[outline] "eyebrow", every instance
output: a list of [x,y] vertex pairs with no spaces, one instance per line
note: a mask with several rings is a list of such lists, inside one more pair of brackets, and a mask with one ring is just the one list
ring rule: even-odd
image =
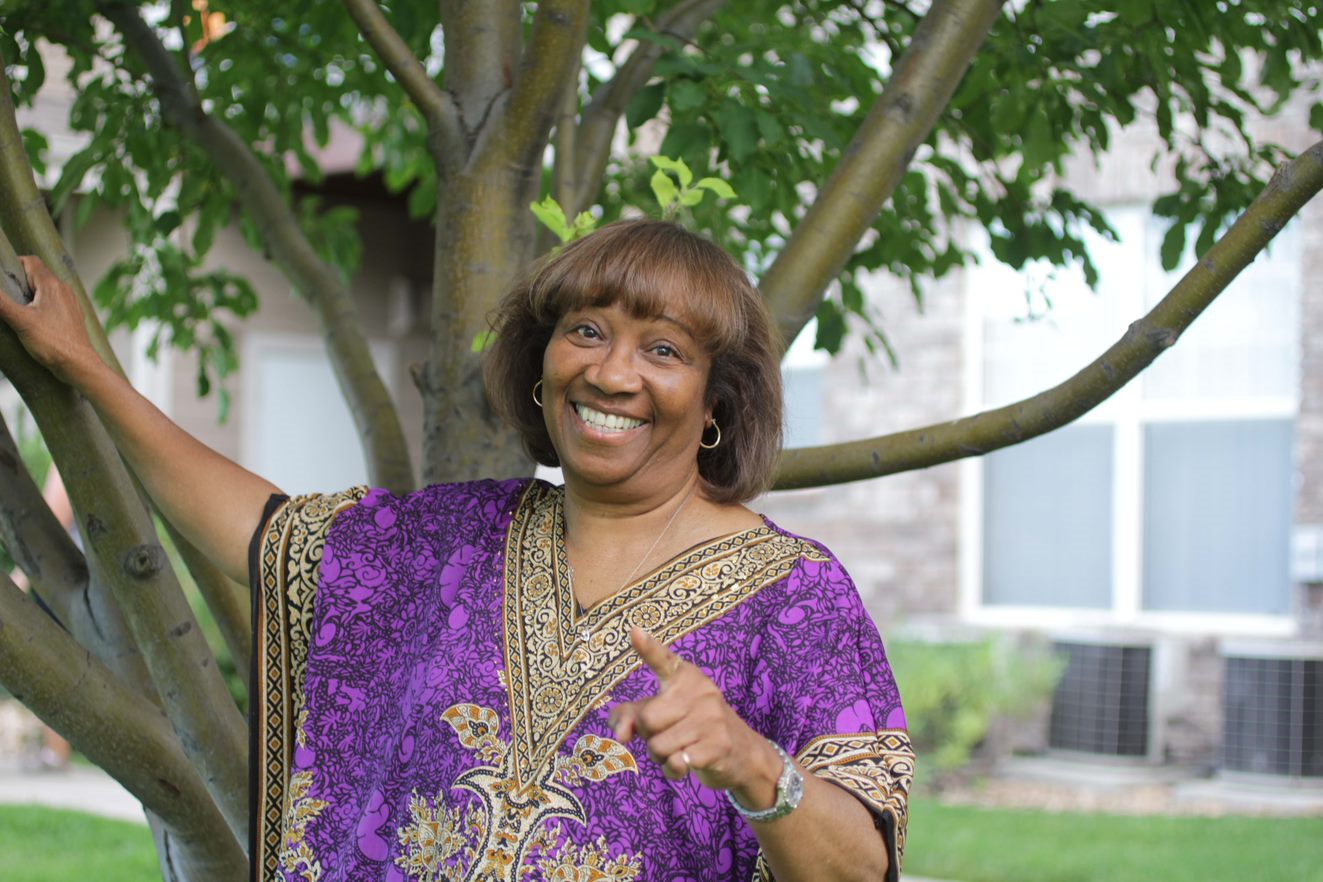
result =
[[666,314],[663,314],[655,317],[656,320],[664,321],[677,327],[693,339],[698,339],[694,330],[688,325],[678,319]]

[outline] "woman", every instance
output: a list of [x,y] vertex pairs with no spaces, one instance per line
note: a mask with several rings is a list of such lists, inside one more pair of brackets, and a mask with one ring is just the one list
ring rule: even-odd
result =
[[485,363],[489,395],[538,461],[563,468],[564,488],[522,479],[435,486],[401,498],[375,489],[292,499],[184,434],[103,365],[86,344],[74,299],[38,263],[26,262],[37,295],[32,306],[0,309],[34,355],[88,395],[165,515],[234,577],[252,576],[256,588],[255,857],[261,878],[319,880],[644,880],[897,878],[912,761],[898,696],[876,631],[841,565],[822,546],[787,533],[742,505],[767,486],[780,438],[780,390],[773,333],[759,298],[736,263],[712,244],[669,223],[630,221],[613,224],[568,247],[506,296],[496,315],[497,338]]

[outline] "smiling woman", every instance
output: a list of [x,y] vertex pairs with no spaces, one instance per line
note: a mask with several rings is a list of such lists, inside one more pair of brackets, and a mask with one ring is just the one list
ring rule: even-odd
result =
[[261,880],[644,880],[897,879],[913,760],[896,686],[876,629],[841,564],[820,544],[792,535],[744,506],[767,485],[782,431],[778,349],[758,295],[737,265],[711,243],[668,223],[615,223],[568,247],[511,291],[498,311],[485,369],[491,401],[521,432],[535,459],[564,467],[564,487],[523,479],[433,486],[402,497],[367,488],[291,499],[183,433],[97,359],[85,340],[73,295],[48,272],[30,265],[36,296],[31,307],[0,306],[29,349],[91,399],[162,511],[231,573],[249,572],[255,589],[254,862]]

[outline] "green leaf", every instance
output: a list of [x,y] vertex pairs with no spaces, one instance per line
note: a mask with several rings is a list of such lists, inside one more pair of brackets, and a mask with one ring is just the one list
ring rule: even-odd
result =
[[650,179],[650,187],[660,207],[665,211],[671,207],[677,196],[677,188],[671,177],[659,168]]
[[179,211],[171,210],[163,213],[156,218],[155,225],[158,233],[163,236],[168,236],[178,228],[182,222],[182,218]]
[[694,188],[692,189],[686,189],[682,191],[679,198],[680,204],[686,207],[693,207],[702,202],[705,194],[701,189]]
[[816,313],[817,325],[815,344],[816,348],[835,354],[839,351],[848,329],[844,315],[838,307],[830,300],[825,300],[820,303]]
[[717,112],[716,116],[719,129],[733,160],[737,163],[741,163],[752,155],[757,150],[758,140],[757,124],[753,112],[747,108],[728,99]]
[[711,177],[704,177],[697,182],[693,187],[710,190],[718,197],[724,199],[732,199],[736,198],[736,192],[727,182],[719,178]]
[[626,108],[625,115],[627,126],[631,129],[635,129],[652,119],[658,114],[663,104],[666,92],[666,86],[663,81],[640,89],[631,99]]
[[473,353],[480,353],[486,350],[495,341],[497,334],[493,329],[487,329],[475,335],[471,344],[470,351]]
[[758,130],[768,147],[773,147],[779,145],[785,140],[786,132],[780,121],[775,115],[765,110],[759,109],[755,113]]
[[672,159],[663,155],[649,157],[655,168],[665,171],[675,173],[679,179],[681,187],[688,187],[694,178],[692,172],[686,163],[680,159]]
[[531,203],[529,207],[532,212],[539,221],[559,238],[561,242],[568,242],[573,236],[562,207],[552,196],[548,195],[540,202]]
[[1323,102],[1316,102],[1311,109],[1309,115],[1310,127],[1318,132],[1323,133]]
[[595,229],[597,222],[596,216],[590,211],[583,211],[578,214],[575,219],[571,231],[571,241],[583,237]]
[[1164,270],[1170,271],[1176,268],[1184,251],[1186,239],[1186,230],[1184,222],[1176,221],[1163,237],[1160,249],[1160,261]]
[[669,104],[673,110],[684,112],[694,110],[704,105],[707,99],[706,90],[695,80],[687,78],[682,78],[675,81],[671,86],[669,92]]
[[707,126],[697,123],[681,123],[670,128],[667,133],[660,148],[661,153],[671,156],[690,156],[705,155],[711,146],[712,132]]

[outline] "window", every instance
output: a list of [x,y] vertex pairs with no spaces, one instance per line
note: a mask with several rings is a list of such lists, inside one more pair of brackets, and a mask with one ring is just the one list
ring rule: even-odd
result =
[[[1292,504],[1292,456],[1298,380],[1300,250],[1295,228],[1287,227],[1188,330],[1179,342],[1133,382],[1078,422],[1038,439],[986,456],[967,471],[976,488],[970,545],[977,560],[966,565],[966,605],[973,614],[1050,611],[1109,620],[1170,621],[1170,616],[1286,616],[1290,610],[1289,546]],[[1078,271],[1032,267],[1019,274],[986,258],[970,275],[970,310],[978,379],[971,395],[975,409],[997,406],[1040,392],[1066,379],[1102,352],[1179,280],[1181,274],[1162,272],[1157,254],[1166,226],[1141,208],[1121,208],[1108,213],[1121,242],[1090,241],[1101,276],[1098,293],[1089,291]]]
[[[338,386],[321,340],[312,336],[252,334],[247,337],[243,362],[242,458],[245,466],[290,494],[336,491],[367,482],[368,471],[352,418]],[[372,343],[372,357],[383,377],[390,377],[395,350],[390,344]]]

